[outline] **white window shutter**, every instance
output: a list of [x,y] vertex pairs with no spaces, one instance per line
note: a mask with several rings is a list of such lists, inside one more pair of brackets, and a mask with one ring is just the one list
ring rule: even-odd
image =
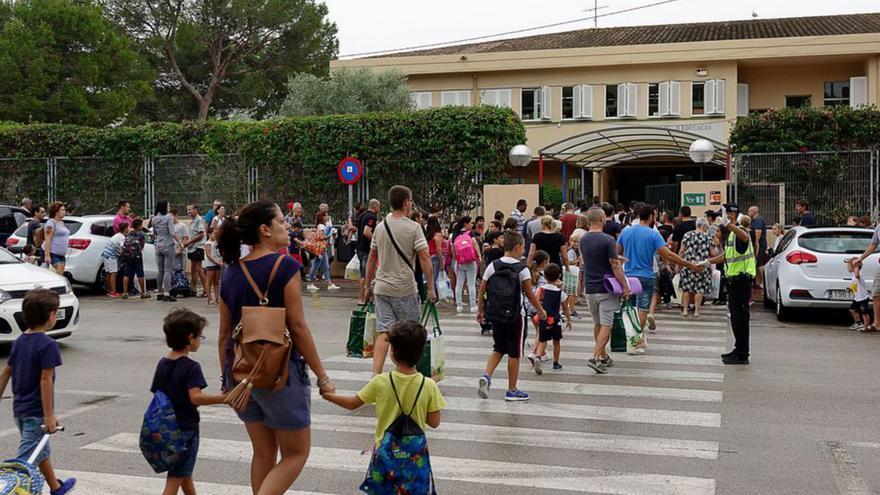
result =
[[670,114],[670,82],[660,82],[658,85],[658,112],[660,116],[666,116]]
[[583,85],[576,85],[572,87],[572,109],[573,107],[572,116],[575,120],[583,117],[582,111]]
[[726,81],[722,79],[717,79],[719,80],[715,80],[715,94],[714,113],[719,114],[724,114],[726,111],[725,101],[726,91],[725,92],[726,85]]
[[622,83],[617,85],[617,113],[616,117],[622,117],[626,115],[625,107],[626,103],[626,83]]
[[581,118],[588,119],[593,119],[593,85],[580,85],[581,100],[581,104],[580,108]]
[[709,115],[716,113],[715,106],[715,80],[707,80],[704,84],[704,114]]
[[512,90],[508,89],[506,90],[499,90],[500,94],[499,105],[504,108],[512,108]]
[[551,119],[551,88],[548,86],[541,86],[541,113],[540,118],[547,120]]
[[745,83],[737,83],[737,116],[747,116],[749,112],[749,85]]
[[867,83],[868,85],[867,77],[850,77],[850,107],[855,108],[867,105],[868,103],[868,90]]
[[681,83],[678,81],[669,81],[669,116],[680,116],[681,112]]
[[618,115],[622,117],[635,117],[637,108],[637,85],[633,83],[625,83],[618,86],[618,95],[619,99],[618,110]]

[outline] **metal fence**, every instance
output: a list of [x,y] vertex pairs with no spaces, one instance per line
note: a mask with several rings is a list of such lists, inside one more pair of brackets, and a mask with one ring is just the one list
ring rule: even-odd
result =
[[798,221],[794,207],[796,200],[803,199],[809,203],[820,224],[839,225],[845,224],[848,216],[860,216],[870,215],[872,221],[878,218],[878,165],[880,161],[877,150],[860,151],[748,154],[734,155],[731,168],[734,200],[744,208],[754,205],[759,207],[768,223],[794,224]]
[[364,160],[364,178],[350,189],[338,181],[335,163],[283,164],[250,163],[239,155],[164,155],[128,160],[116,160],[94,157],[0,158],[0,204],[17,204],[25,196],[42,205],[57,200],[66,202],[75,215],[112,213],[118,200],[129,200],[134,212],[143,215],[153,213],[157,202],[167,200],[182,213],[188,203],[201,204],[203,212],[217,198],[232,211],[249,202],[259,199],[270,199],[283,207],[293,200],[302,203],[306,217],[311,219],[321,203],[328,203],[333,221],[342,222],[348,215],[349,194],[354,204],[364,204],[371,198],[379,198],[385,205],[388,190],[397,183],[412,188],[417,206],[425,210],[436,204],[455,212],[468,210],[482,202],[483,173],[463,174],[458,170],[429,161],[387,160]]
[[645,186],[645,200],[648,204],[655,205],[659,211],[663,211],[670,212],[673,217],[679,209],[681,200],[681,183],[674,183],[672,184],[663,184],[649,185]]

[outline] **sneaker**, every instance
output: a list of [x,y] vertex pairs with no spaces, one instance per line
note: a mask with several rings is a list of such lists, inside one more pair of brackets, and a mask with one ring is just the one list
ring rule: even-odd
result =
[[583,319],[581,315],[576,311],[574,311],[571,313],[571,317],[572,319],[581,320]]
[[529,395],[521,390],[514,390],[512,391],[508,390],[505,395],[505,401],[529,401]]
[[159,301],[164,301],[166,297],[164,294],[158,294],[156,298],[158,302]]
[[722,358],[722,363],[726,365],[746,365],[750,363],[748,357],[744,357],[737,355],[727,355]]
[[553,370],[557,371],[563,369],[562,364],[561,366],[558,362],[554,362],[556,363],[553,363]]
[[64,495],[68,494],[72,492],[76,484],[76,478],[67,478],[69,479],[59,482],[61,483],[58,489],[50,491],[50,495]]
[[489,395],[489,391],[491,383],[491,377],[487,374],[485,374],[479,378],[478,383],[478,395],[484,399],[488,399]]
[[[168,296],[164,296],[164,301],[169,302],[177,302],[177,298],[173,297],[174,296],[166,295]],[[209,302],[210,304],[210,301]]]
[[854,323],[847,329],[852,330],[857,330],[860,328],[858,327],[863,327],[863,324],[858,323]]
[[140,295],[140,299],[147,299],[152,298],[152,295],[147,293],[145,293]]
[[459,314],[463,313],[464,310],[463,305],[459,304],[457,305],[456,306],[456,313]]
[[638,347],[635,349],[635,353],[639,355],[643,355],[646,354],[646,348],[642,347]]
[[121,295],[121,299],[126,300],[129,298],[129,294],[127,293],[125,293]]
[[317,286],[316,287],[313,283],[309,283],[307,286],[307,290],[312,291],[317,291],[319,290]]
[[600,363],[607,368],[610,367],[614,366],[614,362],[612,358],[611,357],[606,355],[606,356],[601,359]]
[[538,359],[542,362],[548,362],[552,359],[551,358],[549,354],[545,354],[538,357]]
[[656,331],[656,320],[654,315],[652,314],[648,314],[647,317],[648,330],[652,332]]
[[587,361],[588,368],[589,367],[592,369],[598,374],[603,374],[607,373],[607,368],[603,365],[601,361],[594,358],[592,358]]
[[873,333],[878,331],[877,328],[872,325],[870,325],[866,327],[863,326],[858,329],[859,332],[866,333]]
[[339,290],[342,288],[332,283],[327,287],[327,288],[328,291],[332,291]]
[[476,314],[477,312],[477,307],[475,306],[471,306],[469,309],[469,313],[472,314]]
[[539,376],[543,374],[543,372],[542,363],[540,359],[538,360],[534,360],[533,363],[533,368],[535,372]]

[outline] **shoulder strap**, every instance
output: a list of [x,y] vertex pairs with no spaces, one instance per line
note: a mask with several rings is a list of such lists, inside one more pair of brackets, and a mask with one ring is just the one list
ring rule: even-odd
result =
[[268,305],[268,291],[272,283],[282,261],[282,256],[278,255],[269,276],[265,293],[261,291],[248,270],[244,261],[240,260],[239,264],[245,276],[254,292],[256,293],[260,301],[260,305],[263,306]]
[[393,246],[398,254],[408,267],[414,272],[416,272],[410,260],[406,257],[397,243],[390,228],[387,219],[382,222]]
[[389,378],[393,392],[399,406],[401,413],[411,417],[418,402],[421,392],[423,389],[425,381],[425,377],[426,376],[422,375],[422,379],[411,409],[408,415],[405,411],[403,407],[395,387],[393,380],[393,372],[389,371]]

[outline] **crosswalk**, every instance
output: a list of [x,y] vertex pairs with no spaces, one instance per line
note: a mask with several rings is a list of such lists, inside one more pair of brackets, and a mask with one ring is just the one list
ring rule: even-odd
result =
[[[563,371],[552,371],[548,365],[538,377],[523,359],[518,387],[532,395],[529,403],[505,403],[506,366],[502,363],[494,376],[490,400],[477,398],[476,385],[491,347],[491,337],[482,336],[471,315],[449,315],[442,317],[446,352],[446,379],[439,384],[448,404],[439,429],[428,431],[433,469],[439,493],[478,493],[486,494],[565,493],[714,495],[714,473],[719,450],[724,373],[719,357],[727,343],[725,309],[706,307],[700,320],[684,320],[672,311],[657,314],[658,331],[648,335],[648,352],[644,355],[611,354],[616,362],[607,375],[597,375],[585,365],[593,346],[593,325],[589,318],[577,321],[561,342]],[[288,492],[299,495],[357,494],[357,481],[364,476],[369,458],[362,452],[370,446],[376,421],[369,406],[352,414],[323,401],[315,392],[312,399],[312,451],[303,475],[295,486],[309,491]],[[203,407],[200,459],[245,466],[250,461],[251,447],[245,436],[217,435],[221,431],[244,432],[235,414],[225,407]],[[75,471],[84,493],[159,493],[162,485],[162,477],[121,475]],[[338,356],[325,357],[324,363],[341,393],[353,393],[370,379],[371,360]],[[139,456],[137,432],[118,432],[82,447],[82,451],[110,453],[121,456]],[[234,495],[251,493],[245,486],[203,482],[199,493]]]

